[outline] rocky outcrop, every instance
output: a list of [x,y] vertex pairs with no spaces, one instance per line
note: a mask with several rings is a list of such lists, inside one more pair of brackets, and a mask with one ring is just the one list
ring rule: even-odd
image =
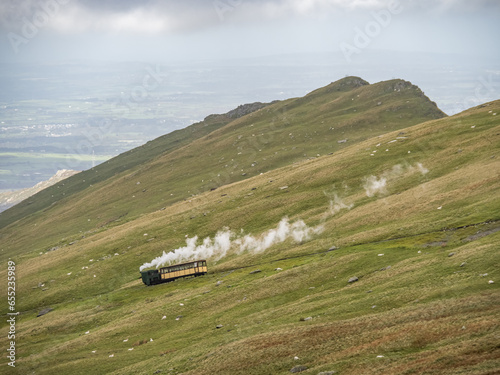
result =
[[64,169],[56,172],[57,173],[48,180],[40,182],[34,186],[29,188],[18,190],[11,192],[0,193],[0,212],[1,212],[34,195],[42,190],[51,186],[79,172],[80,171],[68,170]]

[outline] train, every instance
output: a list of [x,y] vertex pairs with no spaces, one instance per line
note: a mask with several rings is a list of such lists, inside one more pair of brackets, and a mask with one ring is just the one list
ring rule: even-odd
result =
[[207,274],[207,264],[206,260],[198,260],[190,262],[183,263],[152,270],[141,271],[142,280],[145,285],[149,286],[167,282],[173,281],[179,278],[193,276],[195,277]]

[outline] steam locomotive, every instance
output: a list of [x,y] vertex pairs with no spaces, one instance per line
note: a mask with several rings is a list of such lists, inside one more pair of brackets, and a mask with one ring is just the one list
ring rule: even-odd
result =
[[205,275],[207,272],[207,267],[206,260],[199,260],[165,267],[159,269],[143,271],[141,273],[143,283],[148,286],[172,281],[176,279],[184,277]]

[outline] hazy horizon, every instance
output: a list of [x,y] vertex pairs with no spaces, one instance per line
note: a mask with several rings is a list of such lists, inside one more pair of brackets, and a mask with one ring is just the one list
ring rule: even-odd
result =
[[4,35],[0,47],[2,61],[31,61],[50,62],[83,59],[115,61],[147,61],[180,61],[195,58],[245,58],[287,53],[335,52],[342,51],[352,59],[364,49],[450,53],[457,53],[499,58],[499,51],[495,47],[499,29],[500,2],[492,0],[467,1],[463,0],[416,1],[410,0],[218,0],[209,1],[195,0],[179,2],[168,0],[119,1],[115,0],[28,0],[24,1],[8,0],[0,4],[0,29]]

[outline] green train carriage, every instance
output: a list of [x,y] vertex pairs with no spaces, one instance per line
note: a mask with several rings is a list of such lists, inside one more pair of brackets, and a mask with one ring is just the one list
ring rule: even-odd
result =
[[172,281],[176,279],[184,277],[205,275],[207,272],[207,265],[206,260],[198,260],[195,261],[169,266],[153,270],[141,271],[142,281],[148,286]]

